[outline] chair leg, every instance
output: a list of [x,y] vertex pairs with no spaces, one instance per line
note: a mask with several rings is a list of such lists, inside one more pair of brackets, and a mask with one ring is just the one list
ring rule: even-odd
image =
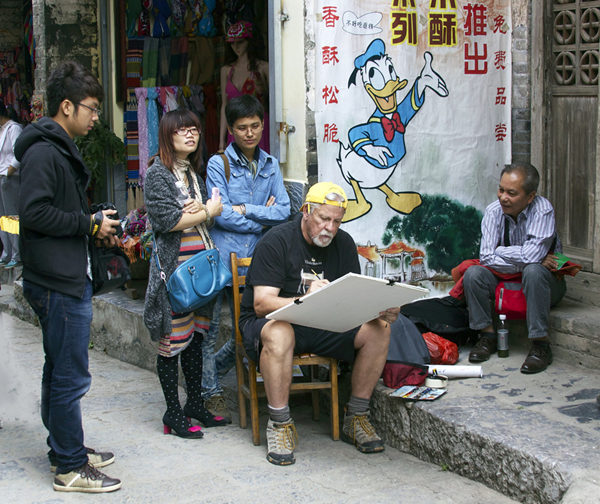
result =
[[236,348],[236,369],[237,381],[238,395],[239,417],[240,428],[247,428],[247,414],[245,397],[242,390],[244,383],[244,374],[245,372],[243,360],[238,348]]
[[338,368],[337,361],[332,359],[330,363],[331,400],[331,416],[332,439],[336,441],[340,439],[339,424],[339,415],[338,392]]
[[260,445],[259,415],[258,399],[256,377],[257,379],[256,365],[253,363],[249,363],[249,373],[248,373],[250,393],[250,407],[252,431],[252,436],[254,445]]
[[[314,390],[311,392],[312,398],[313,418],[314,422],[319,420],[320,413],[319,394],[319,390]],[[315,373],[315,369],[318,369],[318,365],[310,365],[310,378],[311,382],[316,381]]]

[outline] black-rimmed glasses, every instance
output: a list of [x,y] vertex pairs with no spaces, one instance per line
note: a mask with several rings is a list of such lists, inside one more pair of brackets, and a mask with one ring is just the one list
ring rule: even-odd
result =
[[98,117],[100,116],[102,112],[101,109],[100,109],[96,107],[92,107],[83,103],[80,102],[76,105],[82,106],[86,108],[92,112],[92,113],[97,115]]

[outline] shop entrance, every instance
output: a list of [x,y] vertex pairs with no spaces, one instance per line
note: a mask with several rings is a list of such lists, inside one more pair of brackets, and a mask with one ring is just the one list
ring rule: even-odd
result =
[[268,133],[273,121],[269,109],[270,65],[268,61],[268,2],[264,0],[154,1],[150,9],[144,8],[145,2],[118,2],[114,3],[118,42],[116,46],[117,62],[113,66],[117,83],[115,101],[124,103],[124,135],[127,151],[127,211],[138,208],[143,204],[143,183],[148,161],[157,151],[158,122],[162,113],[180,106],[190,108],[200,117],[203,125],[203,144],[205,161],[211,155],[225,148],[229,144],[222,105],[229,99],[240,94],[254,94],[265,106],[265,129],[261,146],[264,150],[273,151]]
[[32,4],[30,0],[3,0],[0,10],[0,97],[7,109],[12,119],[24,125],[32,120],[31,107],[31,99],[33,87],[33,69],[34,53]]

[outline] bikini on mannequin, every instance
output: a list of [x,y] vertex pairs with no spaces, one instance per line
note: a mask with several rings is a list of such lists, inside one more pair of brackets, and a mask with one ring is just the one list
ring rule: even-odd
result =
[[234,59],[232,63],[224,65],[221,69],[220,78],[222,97],[220,120],[219,151],[223,151],[233,139],[228,133],[225,115],[225,108],[228,101],[235,97],[245,94],[255,95],[261,102],[265,109],[263,134],[259,147],[269,153],[269,129],[268,102],[268,62],[256,58],[257,48],[256,40],[252,35],[252,24],[246,21],[241,21],[232,25],[227,32],[226,40],[230,45]]

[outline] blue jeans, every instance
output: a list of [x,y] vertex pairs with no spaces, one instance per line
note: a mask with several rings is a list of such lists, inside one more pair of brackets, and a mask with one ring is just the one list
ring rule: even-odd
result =
[[85,447],[80,404],[80,400],[90,388],[91,376],[88,370],[88,352],[90,329],[92,318],[92,283],[87,281],[83,298],[81,299],[54,291],[24,280],[23,289],[25,297],[39,318],[42,329],[45,358],[42,379],[41,402],[41,415],[43,423],[49,433],[49,444],[57,463],[57,473],[66,473],[81,466],[87,462],[87,453]]
[[[231,287],[227,287],[219,293],[215,299],[213,313],[208,333],[204,338],[202,344],[203,361],[202,380],[202,395],[205,400],[216,395],[223,395],[223,390],[219,380],[235,365],[235,334],[233,316],[233,300],[231,292]],[[219,350],[215,354],[215,346],[219,331],[220,319],[223,301],[226,297],[230,308],[232,332],[231,336]]]

